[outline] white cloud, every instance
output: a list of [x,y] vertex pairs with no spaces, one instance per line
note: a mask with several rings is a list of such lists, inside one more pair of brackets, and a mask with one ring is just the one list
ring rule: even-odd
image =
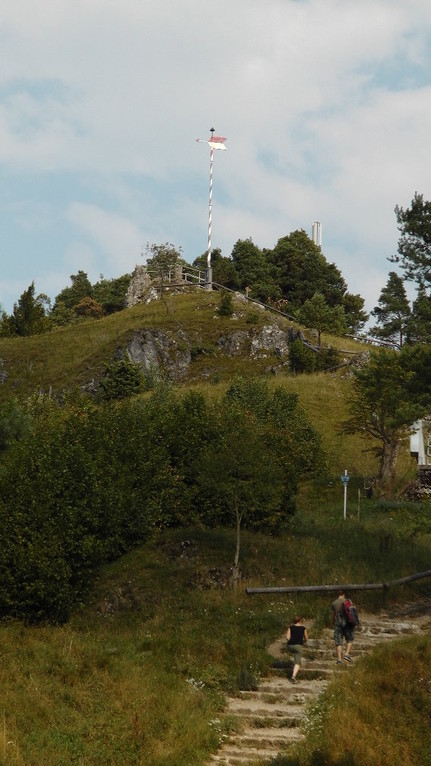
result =
[[[228,137],[228,152],[214,163],[214,240],[228,255],[236,239],[252,236],[258,244],[269,247],[295,227],[310,231],[313,219],[323,221],[323,249],[329,260],[336,262],[355,292],[364,290],[368,302],[374,301],[376,283],[384,284],[389,267],[386,258],[396,246],[395,204],[408,204],[416,189],[430,198],[427,159],[431,117],[430,34],[431,8],[421,0],[362,0],[267,0],[219,0],[216,8],[190,0],[21,0],[5,1],[0,8],[2,70],[0,74],[0,165],[15,181],[8,202],[15,213],[3,224],[28,230],[29,243],[36,252],[41,282],[54,274],[52,260],[43,267],[49,227],[57,244],[59,270],[84,258],[97,273],[122,273],[133,268],[146,241],[171,241],[184,247],[191,260],[206,248],[208,152],[193,139],[207,136],[211,125]],[[5,265],[5,281],[14,286],[13,263],[25,259],[21,253]],[[50,191],[35,192],[34,178],[51,176]],[[68,230],[59,236],[58,217],[66,222]],[[39,242],[41,210],[45,240]],[[67,187],[78,183],[81,197]],[[352,286],[350,274],[360,286]]]
[[142,246],[142,240],[139,230],[130,220],[118,214],[97,207],[93,205],[86,205],[79,203],[73,203],[66,214],[66,219],[71,223],[94,243],[95,247],[103,252],[103,256],[108,268],[109,273],[117,276],[133,269],[139,258]]

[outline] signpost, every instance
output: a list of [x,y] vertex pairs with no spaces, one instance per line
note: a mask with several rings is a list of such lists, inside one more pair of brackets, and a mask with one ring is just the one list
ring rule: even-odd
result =
[[347,498],[347,489],[348,483],[350,478],[346,469],[344,473],[340,478],[344,488],[344,509],[343,516],[344,520],[346,520]]

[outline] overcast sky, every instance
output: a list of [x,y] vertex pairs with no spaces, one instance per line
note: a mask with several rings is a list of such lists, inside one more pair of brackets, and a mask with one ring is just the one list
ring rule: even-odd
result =
[[386,259],[397,250],[398,235],[394,205],[409,206],[416,190],[431,200],[430,146],[431,126],[431,2],[420,0],[200,0],[3,0],[0,6],[0,207],[1,247],[0,302],[7,312],[33,279],[37,290],[54,298],[80,268],[88,273],[91,282],[132,272],[148,242],[172,242],[190,263],[207,247],[209,148],[195,139],[208,139],[211,126],[227,139],[228,151],[215,154],[213,194],[213,243],[228,257],[236,240],[251,237],[259,247],[273,247],[279,238],[301,227],[310,235],[313,220],[322,223],[324,255],[341,270],[351,292],[360,293],[372,310],[393,266]]

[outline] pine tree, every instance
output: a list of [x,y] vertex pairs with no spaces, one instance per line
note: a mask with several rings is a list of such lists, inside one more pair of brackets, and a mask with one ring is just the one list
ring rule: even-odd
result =
[[378,338],[384,339],[395,343],[401,348],[403,345],[411,313],[410,306],[402,278],[393,271],[390,272],[386,286],[382,290],[378,302],[379,305],[375,307],[371,313],[377,319],[377,325],[370,330],[371,334]]
[[420,284],[417,293],[416,299],[413,303],[411,315],[409,318],[407,328],[407,336],[410,343],[431,343],[431,298],[427,293],[424,285]]

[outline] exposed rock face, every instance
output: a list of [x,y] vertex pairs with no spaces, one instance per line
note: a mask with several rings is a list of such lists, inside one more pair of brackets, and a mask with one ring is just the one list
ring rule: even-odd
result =
[[163,371],[172,381],[179,381],[186,373],[191,360],[190,344],[185,333],[180,330],[176,334],[176,338],[171,337],[163,331],[155,329],[144,329],[136,333],[127,347],[126,351],[132,361],[139,364],[145,372]]
[[274,353],[277,357],[288,356],[288,337],[285,331],[282,330],[275,325],[267,325],[262,328],[258,335],[251,340],[250,354],[255,357],[264,355],[267,351]]
[[136,266],[129,284],[125,298],[125,308],[130,308],[144,301],[144,298],[151,285],[151,279],[147,272],[147,269],[145,265],[138,265]]
[[226,354],[232,356],[239,355],[244,352],[245,346],[249,339],[248,333],[244,331],[236,331],[220,337],[218,341],[218,348]]
[[[197,344],[197,339],[192,340],[183,330],[177,330],[174,336],[158,329],[145,328],[135,333],[127,347],[126,352],[132,361],[139,364],[145,372],[155,372],[162,373],[173,381],[178,381],[186,375],[192,359],[192,348]],[[256,335],[254,330],[247,331],[243,330],[234,331],[228,334],[224,334],[218,339],[217,348],[222,355],[235,356],[248,353],[253,358],[264,357],[269,354],[274,354],[281,358],[288,356],[288,340],[286,332],[275,326],[270,325],[263,327]]]

